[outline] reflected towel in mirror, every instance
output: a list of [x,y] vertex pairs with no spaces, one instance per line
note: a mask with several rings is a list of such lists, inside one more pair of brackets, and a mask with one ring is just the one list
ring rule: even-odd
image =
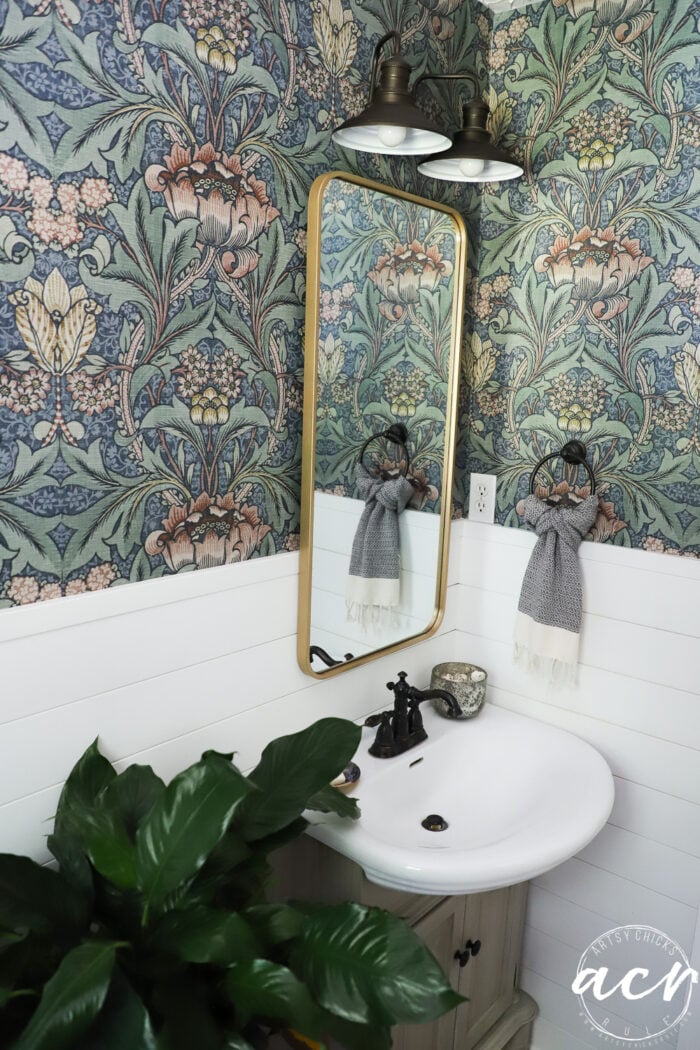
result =
[[361,463],[357,463],[355,477],[360,496],[366,503],[358,524],[353,543],[346,593],[347,620],[367,626],[391,621],[400,603],[400,549],[399,516],[414,493],[411,482],[402,476],[385,479],[372,475]]

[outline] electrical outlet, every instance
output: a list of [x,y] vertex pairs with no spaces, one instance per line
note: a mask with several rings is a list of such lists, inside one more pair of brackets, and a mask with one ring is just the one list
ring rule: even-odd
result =
[[469,509],[468,514],[469,520],[490,523],[494,523],[495,513],[496,483],[496,475],[472,473],[470,479]]

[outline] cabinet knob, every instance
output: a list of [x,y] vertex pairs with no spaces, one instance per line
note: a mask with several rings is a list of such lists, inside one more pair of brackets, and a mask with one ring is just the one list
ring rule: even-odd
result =
[[466,966],[472,956],[477,956],[482,947],[480,939],[473,941],[470,939],[466,941],[464,950],[455,952],[454,958],[459,961],[460,968]]

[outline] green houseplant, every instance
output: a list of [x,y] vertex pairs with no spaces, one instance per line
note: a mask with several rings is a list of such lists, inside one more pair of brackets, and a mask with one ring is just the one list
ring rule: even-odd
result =
[[303,731],[271,742],[249,777],[242,776],[228,755],[209,751],[165,786],[149,766],[132,765],[119,775],[94,742],[78,762],[64,785],[48,845],[59,866],[58,872],[19,855],[0,854],[0,1042],[14,1050],[245,1050],[266,1047],[271,1031],[291,1029],[320,1043],[331,1036],[350,1049],[381,1050],[391,1046],[391,1025],[432,1020],[461,1002],[433,957],[404,923],[385,912],[352,904],[315,906],[268,903],[264,893],[270,852],[304,831],[304,808],[358,817],[357,803],[329,787],[329,781],[347,764],[359,744],[360,728],[344,720],[327,717]]

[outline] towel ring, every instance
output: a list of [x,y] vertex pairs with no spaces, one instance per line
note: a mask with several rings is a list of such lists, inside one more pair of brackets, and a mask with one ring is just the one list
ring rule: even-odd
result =
[[404,424],[400,423],[390,425],[386,430],[380,431],[370,436],[363,445],[358,458],[358,462],[364,465],[363,460],[364,455],[367,448],[371,442],[383,438],[390,442],[401,446],[405,455],[405,468],[402,472],[403,476],[406,477],[409,469],[410,459],[407,446],[408,432]]
[[560,457],[570,464],[584,467],[590,480],[591,495],[596,493],[596,484],[594,472],[586,457],[588,452],[585,445],[582,441],[572,440],[564,445],[560,451],[549,454],[541,458],[534,468],[531,475],[529,489],[530,494],[534,494],[536,483],[536,476],[543,465],[552,459]]

